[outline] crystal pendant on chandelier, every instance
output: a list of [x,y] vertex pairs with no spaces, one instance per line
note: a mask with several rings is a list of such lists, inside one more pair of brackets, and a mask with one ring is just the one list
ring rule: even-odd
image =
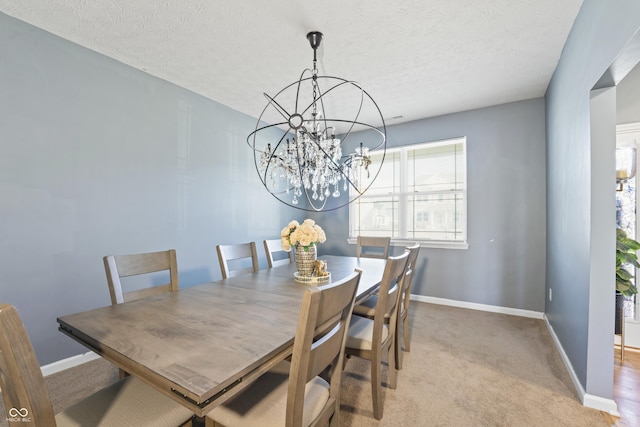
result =
[[[382,161],[373,164],[370,157],[370,151],[376,150],[384,152],[386,148],[386,129],[380,109],[370,95],[355,82],[336,77],[318,75],[316,53],[322,39],[322,33],[312,32],[306,35],[314,52],[313,69],[305,69],[299,80],[288,85],[272,97],[265,94],[268,102],[260,116],[255,129],[247,138],[249,145],[253,148],[256,168],[263,184],[272,195],[287,205],[309,211],[319,211],[336,209],[352,202],[366,191],[380,171]],[[379,127],[368,124],[364,120],[375,120]],[[333,198],[336,202],[326,203]]]

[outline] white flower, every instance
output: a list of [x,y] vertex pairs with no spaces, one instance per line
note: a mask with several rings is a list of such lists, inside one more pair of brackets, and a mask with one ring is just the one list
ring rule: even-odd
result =
[[304,235],[308,235],[311,233],[312,229],[310,225],[305,222],[295,231],[299,231],[298,230]]
[[290,222],[287,226],[283,228],[280,234],[281,238],[281,245],[283,249],[288,252],[293,247],[300,246],[307,247],[317,243],[322,243],[326,241],[326,236],[324,230],[311,219],[305,219],[301,225],[295,220]]
[[302,235],[302,233],[299,228],[296,228],[290,235],[290,241],[291,245],[297,245]]
[[306,246],[310,246],[313,242],[309,236],[307,235],[303,235],[299,241],[299,244],[306,247]]

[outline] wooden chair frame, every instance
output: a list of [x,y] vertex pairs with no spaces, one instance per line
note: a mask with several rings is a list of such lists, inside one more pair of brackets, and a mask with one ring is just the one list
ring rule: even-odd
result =
[[[290,264],[294,262],[293,253],[291,249],[288,253],[282,249],[282,244],[280,239],[272,239],[263,241],[267,260],[269,268]],[[283,252],[287,253],[287,257],[280,259],[274,259],[273,254],[279,252]]]
[[[259,269],[259,263],[255,241],[250,243],[235,244],[217,245],[216,248],[223,280],[225,279],[249,272],[257,272]],[[229,261],[244,259],[245,258],[251,258],[252,266],[250,267],[231,270],[229,266]]]
[[[395,367],[395,345],[396,325],[398,312],[397,308],[402,294],[403,281],[406,270],[409,252],[405,251],[402,255],[395,257],[388,257],[378,293],[374,319],[365,319],[373,322],[371,342],[373,348],[367,349],[349,347],[349,339],[346,345],[345,354],[360,357],[371,361],[371,381],[374,419],[381,420],[383,412],[381,367],[384,353],[388,354],[388,384],[391,389],[396,389],[397,373]],[[353,326],[359,316],[353,314],[351,326]],[[384,328],[387,328],[387,337],[383,339]]]
[[16,308],[8,304],[2,304],[0,308],[0,387],[4,401],[6,410],[27,408],[29,417],[34,421],[33,425],[56,426],[54,413],[41,370],[33,348]]
[[[357,236],[356,256],[358,257],[387,259],[391,240],[390,237],[381,237],[361,236]],[[372,248],[378,251],[371,252]]]
[[[404,337],[404,348],[406,352],[410,351],[410,343],[408,318],[410,303],[412,281],[420,245],[416,244],[406,248],[409,253],[403,284],[402,296],[398,305],[398,312],[396,326],[396,332],[395,355],[396,369],[401,370],[403,361],[402,340]],[[377,302],[377,296],[375,294],[359,305],[354,307],[354,314],[373,319]],[[389,319],[388,316],[386,319],[388,324]]]
[[323,426],[326,419],[332,425],[338,425],[340,406],[341,370],[347,333],[361,272],[357,271],[341,281],[321,287],[309,288],[305,293],[301,307],[292,356],[287,405],[287,419],[285,425],[293,427],[299,425],[302,419],[302,399],[304,395],[306,383],[316,376],[320,375],[325,369],[330,368],[330,398],[318,419],[313,422]]
[[[179,290],[179,285],[177,263],[175,249],[157,252],[126,255],[105,256],[103,260],[107,278],[112,305],[134,300],[148,296],[155,295],[171,291],[175,292]],[[121,278],[164,271],[169,270],[170,279],[170,283],[127,292],[124,292],[122,287]]]

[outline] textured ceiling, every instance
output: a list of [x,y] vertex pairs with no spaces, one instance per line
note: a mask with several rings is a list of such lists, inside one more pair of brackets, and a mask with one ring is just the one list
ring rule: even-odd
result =
[[481,107],[543,96],[582,0],[367,0],[246,0],[242,1],[200,0],[0,0],[0,11],[86,47],[255,117],[260,114],[266,103],[263,92],[273,94],[299,77],[303,69],[311,67],[312,51],[306,38],[307,32],[316,30],[325,33],[319,53],[319,73],[357,81],[373,97],[381,109],[387,125]]

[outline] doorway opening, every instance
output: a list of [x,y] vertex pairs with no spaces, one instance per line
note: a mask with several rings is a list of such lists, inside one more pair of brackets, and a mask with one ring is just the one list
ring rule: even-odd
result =
[[[640,193],[637,189],[637,175],[635,171],[640,159],[640,121],[633,123],[618,124],[616,128],[616,226],[622,228],[630,238],[638,240],[639,220],[638,210]],[[640,348],[640,298],[636,295],[623,297],[624,325],[616,324],[616,334],[624,334],[624,338],[616,336],[616,343],[631,347]],[[637,285],[638,272],[632,269],[631,274],[635,276]],[[636,68],[640,71],[640,67]],[[636,73],[640,76],[640,72]]]

